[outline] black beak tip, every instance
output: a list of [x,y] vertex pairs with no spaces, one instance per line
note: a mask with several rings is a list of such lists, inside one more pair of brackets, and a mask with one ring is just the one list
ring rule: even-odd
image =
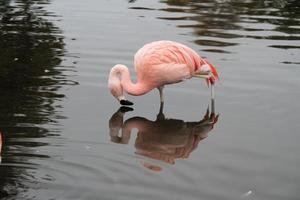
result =
[[122,106],[118,109],[123,113],[129,112],[135,110],[133,108],[125,106]]
[[132,106],[133,104],[133,103],[127,100],[120,100],[120,104],[126,106]]

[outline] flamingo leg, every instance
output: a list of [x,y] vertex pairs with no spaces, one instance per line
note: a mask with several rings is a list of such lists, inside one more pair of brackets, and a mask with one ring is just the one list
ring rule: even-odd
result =
[[208,75],[200,74],[195,74],[197,75],[193,75],[193,77],[200,78],[206,78],[204,79],[209,78],[212,76]]
[[211,96],[212,102],[214,99],[214,95],[215,97],[214,92],[214,84],[211,84]]
[[163,91],[164,87],[165,86],[159,86],[161,87],[158,87],[160,97],[160,101],[163,105],[164,99]]
[[211,102],[211,114],[215,114],[215,101],[212,97]]
[[[200,78],[208,79],[212,76],[211,75],[203,74],[197,74],[193,75],[193,77]],[[214,84],[213,83],[209,84],[211,85],[211,99],[213,100],[215,95],[214,92]]]

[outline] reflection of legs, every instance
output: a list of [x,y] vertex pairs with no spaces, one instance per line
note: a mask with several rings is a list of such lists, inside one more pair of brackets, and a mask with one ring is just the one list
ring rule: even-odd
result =
[[164,114],[163,113],[164,102],[161,102],[160,105],[159,113],[157,115],[157,120],[164,120],[165,118]]
[[[203,119],[198,122],[198,126],[202,126],[211,124],[215,124],[217,122],[219,115],[218,113],[216,116],[215,109],[215,101],[212,97],[210,104],[211,103],[210,107],[208,104],[207,110],[203,118]],[[211,107],[211,112],[209,108]]]

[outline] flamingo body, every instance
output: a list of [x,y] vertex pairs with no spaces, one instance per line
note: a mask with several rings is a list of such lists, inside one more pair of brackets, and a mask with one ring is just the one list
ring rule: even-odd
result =
[[136,73],[137,73],[138,81],[146,82],[151,84],[153,88],[161,86],[166,84],[170,84],[179,82],[189,78],[196,72],[200,65],[199,61],[201,61],[200,57],[191,49],[179,43],[168,41],[158,41],[147,44],[143,47],[136,53],[134,61]]
[[161,101],[163,101],[162,94],[162,88],[166,85],[180,82],[198,75],[205,77],[212,85],[215,79],[218,79],[218,75],[216,69],[206,60],[202,58],[192,49],[182,44],[176,42],[163,40],[161,41],[152,42],[143,46],[142,48],[138,50],[134,57],[134,64],[137,77],[137,82],[133,84],[130,78],[130,74],[128,69],[125,65],[118,64],[113,67],[110,72],[108,83],[109,88],[113,96],[117,98],[122,105],[132,105],[132,103],[126,100],[123,94],[124,89],[128,93],[136,96],[145,94],[155,88],[160,89]]

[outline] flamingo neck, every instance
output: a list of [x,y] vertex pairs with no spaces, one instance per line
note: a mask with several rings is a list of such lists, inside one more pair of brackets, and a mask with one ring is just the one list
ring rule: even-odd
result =
[[131,79],[129,69],[124,65],[117,65],[113,68],[115,68],[115,75],[120,77],[119,78],[119,79],[123,88],[128,94],[136,96],[142,95],[146,93],[152,89],[152,88],[147,87],[147,84],[145,84],[140,81],[133,83]]

